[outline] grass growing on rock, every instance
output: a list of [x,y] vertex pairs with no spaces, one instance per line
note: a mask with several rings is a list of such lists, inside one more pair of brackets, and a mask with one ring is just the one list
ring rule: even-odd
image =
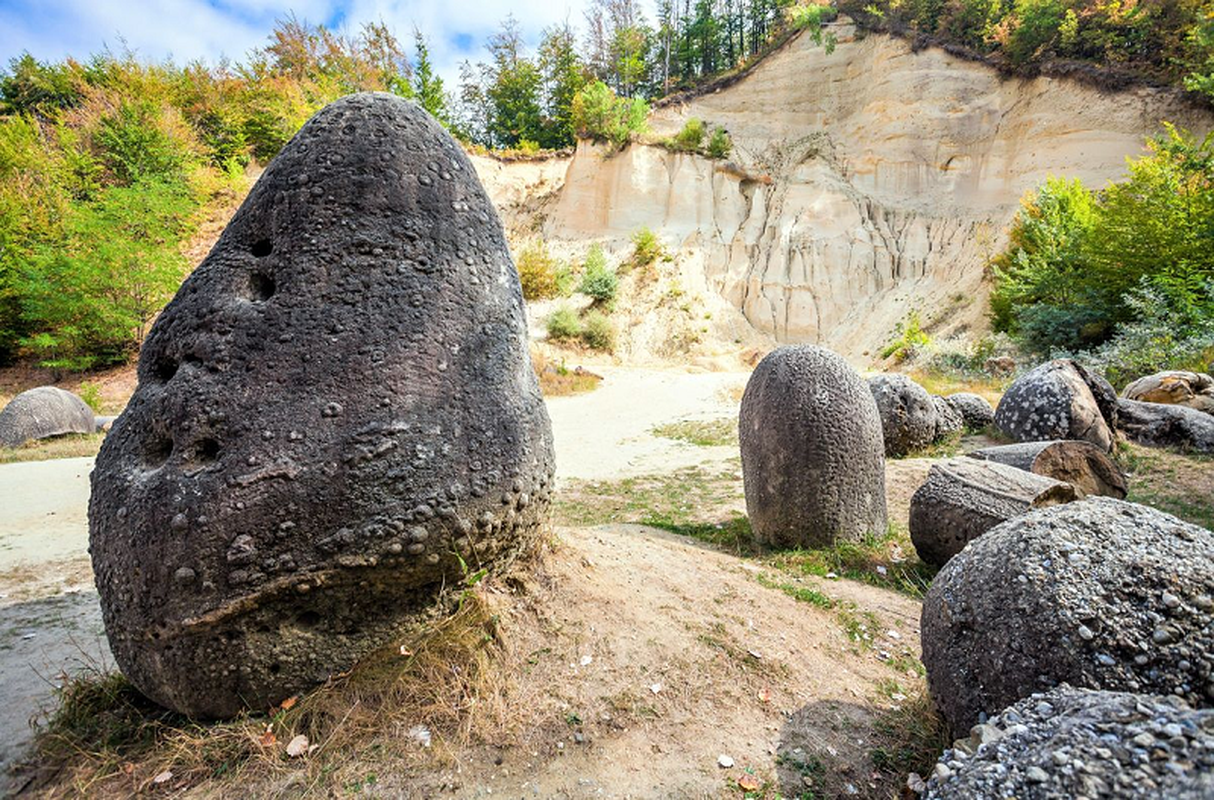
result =
[[658,426],[652,429],[653,435],[702,447],[721,446],[737,446],[739,441],[737,424],[736,420],[729,418],[706,420],[684,420]]

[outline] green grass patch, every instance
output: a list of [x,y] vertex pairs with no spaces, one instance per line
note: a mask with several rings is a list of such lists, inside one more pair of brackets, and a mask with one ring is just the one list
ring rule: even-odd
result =
[[728,417],[709,420],[685,420],[661,425],[651,429],[654,436],[685,442],[693,445],[705,447],[716,446],[737,446],[739,442],[737,421]]
[[831,574],[899,592],[918,599],[925,594],[937,570],[919,560],[910,541],[908,531],[900,525],[891,524],[883,536],[871,536],[857,542],[841,542],[826,548],[785,551],[771,555],[768,560],[775,567],[791,574],[804,574],[825,577]]

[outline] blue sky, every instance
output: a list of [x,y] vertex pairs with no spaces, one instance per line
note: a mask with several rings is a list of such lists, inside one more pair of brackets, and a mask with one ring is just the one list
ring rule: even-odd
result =
[[213,62],[224,56],[240,61],[250,49],[263,43],[275,20],[294,12],[299,18],[356,33],[363,22],[384,20],[411,49],[413,25],[417,25],[430,39],[431,54],[452,89],[462,60],[480,58],[483,41],[511,10],[523,26],[526,37],[534,44],[544,26],[567,19],[580,26],[587,0],[355,0],[72,0],[0,0],[0,64],[27,50],[41,60],[57,60],[69,54],[80,58],[109,46],[117,50],[124,43],[144,59],[157,60],[170,56],[181,62],[200,58]]

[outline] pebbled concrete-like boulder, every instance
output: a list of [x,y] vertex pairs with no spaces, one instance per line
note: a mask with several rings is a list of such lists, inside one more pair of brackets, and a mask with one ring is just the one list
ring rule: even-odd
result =
[[974,727],[969,738],[958,742],[941,757],[927,784],[925,798],[936,800],[970,800],[974,798],[1017,797],[1025,800],[1090,797],[1197,799],[1214,797],[1214,710],[1193,710],[1178,699],[1122,692],[1098,691],[1064,686],[1023,699],[986,723]]
[[964,418],[960,411],[953,405],[949,399],[938,395],[930,395],[936,414],[936,427],[933,441],[938,442],[947,440],[964,432],[966,427]]
[[18,447],[29,441],[74,433],[87,434],[96,432],[94,412],[84,401],[72,393],[54,386],[44,386],[25,391],[13,398],[0,413],[0,446],[12,448]]
[[962,415],[966,428],[972,431],[979,431],[994,424],[994,410],[988,401],[979,395],[971,393],[962,392],[952,394],[947,397],[953,407]]
[[1118,429],[1130,440],[1143,445],[1155,447],[1171,447],[1206,454],[1214,453],[1214,417],[1190,407],[1121,399],[1119,403]]
[[740,406],[739,429],[745,495],[751,527],[756,540],[773,547],[810,547],[860,539],[869,534],[885,532],[887,523],[881,424],[873,398],[861,376],[843,358],[828,350],[810,345],[781,346],[763,359],[750,377]]
[[882,426],[885,454],[892,457],[902,456],[930,445],[936,437],[937,423],[937,412],[931,396],[920,386],[906,376],[894,373],[884,373],[869,378],[869,387],[876,403]]
[[384,93],[343,97],[316,114],[268,167],[213,249],[157,320],[140,355],[137,390],[104,444],[91,477],[90,546],[107,634],[118,665],[139,690],[166,707],[200,717],[227,717],[244,708],[263,709],[338,672],[433,614],[442,589],[460,585],[464,570],[503,564],[536,539],[548,509],[554,465],[550,425],[529,359],[522,293],[497,216],[461,147],[418,106]]
[[984,714],[993,714],[1026,696],[1065,683],[1088,688],[1176,695],[1201,708],[1214,705],[1214,598],[1214,533],[1148,507],[1104,497],[1034,511],[1003,523],[969,544],[940,571],[925,598],[921,620],[923,656],[931,695],[954,731],[966,731]]
[[1018,442],[1063,439],[1073,439],[1089,441],[1108,453],[1112,450],[1117,409],[1117,396],[1107,381],[1070,359],[1058,359],[1038,366],[1016,380],[1003,396],[995,412],[994,422],[1001,432]]
[[1207,374],[1184,371],[1165,371],[1140,378],[1126,386],[1121,395],[1125,399],[1141,402],[1183,406],[1214,415],[1214,378]]

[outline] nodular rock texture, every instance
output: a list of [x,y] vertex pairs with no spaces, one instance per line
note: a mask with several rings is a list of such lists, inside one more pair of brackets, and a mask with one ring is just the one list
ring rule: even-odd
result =
[[416,105],[386,94],[360,94],[341,99],[315,115],[269,166],[212,251],[157,320],[140,356],[138,389],[101,449],[92,478],[90,546],[107,632],[117,663],[139,690],[165,706],[199,717],[227,717],[245,708],[262,708],[327,679],[433,613],[443,588],[461,585],[465,571],[501,564],[536,540],[547,510],[554,467],[550,426],[529,359],[521,289],[497,216],[458,143]]

